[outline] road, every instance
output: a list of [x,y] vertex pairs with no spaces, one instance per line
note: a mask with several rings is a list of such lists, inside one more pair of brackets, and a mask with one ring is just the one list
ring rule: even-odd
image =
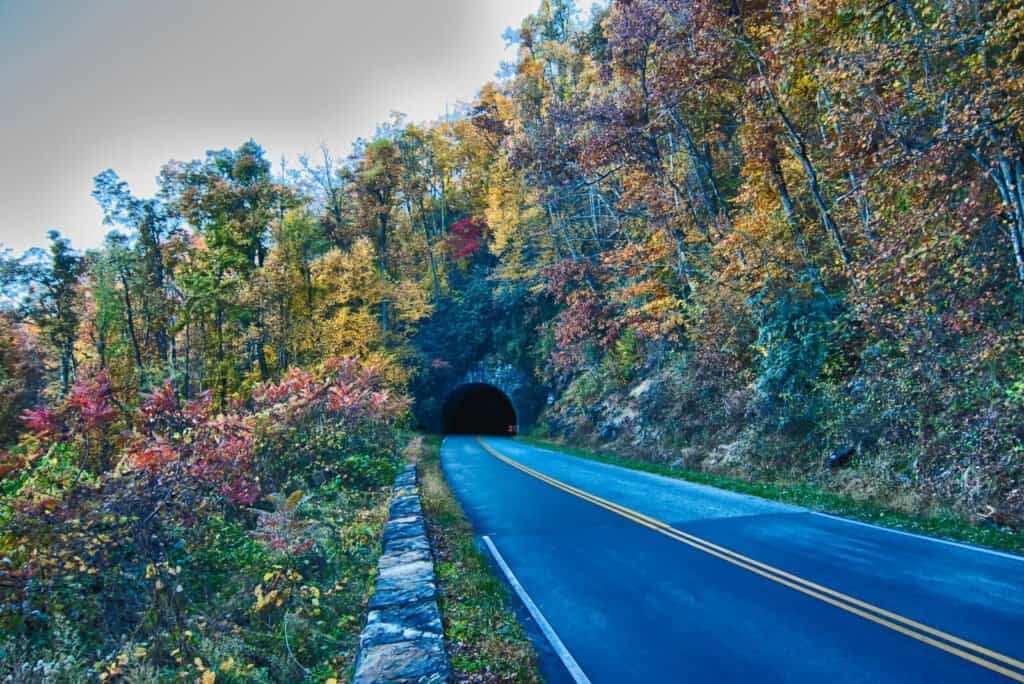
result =
[[1024,681],[1024,558],[888,530],[753,497],[586,460],[505,438],[448,436],[441,451],[444,473],[479,535],[490,542],[564,648],[562,657],[580,668],[575,678],[546,665],[552,679],[600,682],[949,682]]

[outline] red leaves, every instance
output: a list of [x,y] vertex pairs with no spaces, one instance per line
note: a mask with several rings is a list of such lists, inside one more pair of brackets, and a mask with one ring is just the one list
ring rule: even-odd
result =
[[269,408],[279,404],[289,404],[296,408],[301,405],[305,405],[321,396],[327,387],[322,381],[318,381],[311,372],[299,368],[291,368],[278,383],[267,382],[256,387],[253,391],[253,398],[258,408]]
[[143,401],[138,410],[138,417],[147,423],[177,411],[179,407],[178,399],[172,381],[168,379],[164,384],[157,388],[152,389],[149,394],[144,395]]
[[551,354],[551,364],[560,371],[571,371],[585,364],[588,346],[607,348],[614,344],[622,330],[622,315],[607,298],[614,290],[600,286],[612,284],[614,274],[598,265],[564,260],[545,270],[546,286],[548,291],[563,307],[555,320],[554,333],[557,349]]
[[39,406],[24,410],[20,417],[27,429],[40,440],[49,441],[53,439],[62,432],[62,425],[56,412],[47,406]]
[[449,228],[450,235],[448,240],[452,261],[463,261],[468,260],[483,250],[484,244],[483,235],[487,225],[483,218],[469,218],[452,224]]
[[297,368],[290,369],[279,382],[262,383],[253,390],[253,410],[239,402],[223,414],[214,415],[210,396],[205,394],[192,401],[180,402],[170,381],[148,394],[137,412],[139,428],[130,439],[128,463],[133,469],[157,475],[173,471],[176,477],[188,476],[200,485],[212,487],[234,505],[250,505],[260,498],[260,485],[253,472],[258,451],[277,449],[278,438],[314,421],[384,421],[393,418],[406,408],[407,402],[388,391],[376,371],[350,359],[331,359],[316,373]]
[[[389,392],[377,371],[351,359],[331,359],[317,373],[293,367],[280,381],[261,384],[253,390],[251,406],[239,399],[224,413],[217,415],[209,392],[187,402],[180,399],[171,380],[145,394],[135,414],[135,429],[125,438],[127,467],[153,477],[167,485],[221,493],[232,505],[250,505],[260,497],[261,487],[257,474],[266,472],[266,462],[256,463],[259,452],[276,459],[297,432],[328,422],[340,425],[387,422],[406,409],[408,401]],[[66,439],[81,440],[82,445],[107,457],[111,425],[118,415],[108,375],[102,371],[77,382],[65,401],[54,409],[43,405],[24,411],[21,419],[36,438],[45,442]],[[0,457],[0,479],[18,470],[21,466]]]
[[260,489],[258,483],[244,477],[237,477],[222,486],[220,490],[231,505],[242,506],[252,506],[260,497]]
[[253,395],[257,408],[273,417],[268,423],[272,425],[289,426],[315,416],[332,419],[359,420],[383,420],[392,418],[407,405],[406,401],[395,397],[381,387],[382,380],[374,369],[364,367],[355,360],[336,358],[324,363],[319,375],[297,368],[290,370],[279,383],[265,383],[254,389]]
[[113,403],[113,396],[109,376],[106,370],[102,370],[94,376],[81,379],[74,384],[66,401],[67,406],[78,429],[84,431],[89,431],[106,428],[117,417],[117,411]]
[[150,393],[138,410],[137,417],[144,430],[133,434],[128,463],[133,469],[159,475],[174,467],[177,475],[190,475],[198,484],[215,487],[232,502],[249,504],[259,498],[258,486],[246,474],[255,455],[255,438],[250,417],[236,412],[213,416],[211,396],[206,392],[195,400],[182,402],[178,399],[172,383],[168,382]]
[[108,374],[104,369],[93,376],[83,376],[75,383],[66,399],[54,408],[42,405],[22,411],[21,419],[28,430],[40,441],[47,443],[66,437],[78,439],[91,433],[99,433],[102,440],[107,439],[108,430],[118,415]]
[[0,482],[13,473],[19,473],[25,466],[25,462],[18,455],[7,452],[0,452]]

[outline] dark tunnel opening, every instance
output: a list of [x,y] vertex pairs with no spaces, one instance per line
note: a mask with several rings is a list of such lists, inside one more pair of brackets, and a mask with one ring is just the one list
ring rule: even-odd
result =
[[441,425],[443,434],[471,434],[512,435],[516,433],[517,419],[515,408],[506,394],[492,385],[481,383],[471,383],[457,386],[446,399],[442,410]]

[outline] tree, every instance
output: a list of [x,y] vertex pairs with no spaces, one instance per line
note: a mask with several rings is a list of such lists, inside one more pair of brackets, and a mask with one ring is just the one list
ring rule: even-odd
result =
[[393,228],[392,213],[396,207],[402,172],[401,156],[398,146],[392,139],[381,137],[365,145],[355,171],[354,188],[357,204],[356,210],[366,233],[374,235],[378,276],[381,284],[380,317],[382,331],[387,334],[389,327],[389,307],[390,299],[387,293],[391,277],[389,269],[391,246],[389,242]]
[[[118,253],[117,268],[124,293],[125,304],[134,353],[142,382],[144,357],[152,357],[150,361],[162,364],[170,362],[174,306],[169,290],[171,279],[165,264],[164,242],[176,229],[175,222],[166,205],[157,198],[141,199],[133,196],[127,185],[110,169],[95,177],[93,195],[103,210],[105,224],[123,226],[131,231],[123,238],[113,237],[111,254]],[[133,296],[137,302],[137,312],[131,310]]]
[[83,269],[82,259],[72,248],[70,242],[56,231],[49,231],[47,235],[50,242],[50,262],[40,279],[40,289],[37,297],[30,305],[30,314],[56,353],[59,365],[59,390],[62,397],[68,393],[74,380],[76,368],[75,347],[80,322],[79,309],[79,284]]
[[219,402],[223,404],[247,367],[256,369],[261,378],[269,378],[270,370],[266,355],[267,331],[265,320],[268,302],[260,297],[245,299],[246,285],[263,266],[270,248],[271,227],[296,201],[295,192],[273,179],[262,149],[252,140],[233,150],[208,151],[205,159],[182,164],[170,163],[161,174],[161,195],[196,231],[192,253],[183,264],[180,280],[184,293],[186,314],[193,317],[187,324],[213,333],[209,345],[213,357],[212,372]]

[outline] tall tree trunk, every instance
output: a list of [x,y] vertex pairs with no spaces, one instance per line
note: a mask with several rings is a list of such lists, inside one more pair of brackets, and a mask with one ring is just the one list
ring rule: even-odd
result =
[[257,308],[257,337],[255,341],[256,349],[255,348],[257,364],[260,371],[261,381],[267,381],[270,375],[265,353],[266,333],[264,322],[264,308],[261,303]]
[[779,197],[783,210],[783,214],[793,233],[794,242],[816,289],[824,293],[824,289],[819,271],[811,256],[799,218],[796,214],[794,204],[790,195],[779,157],[777,147],[774,140],[770,140],[769,143],[767,159],[770,182]]
[[[1010,217],[1008,231],[1013,254],[1018,285],[1024,290],[1024,188],[1024,161],[1019,157],[1010,160],[1003,151],[999,150],[997,160],[990,162],[978,151],[972,151],[972,155],[993,181],[1003,203],[1007,207]],[[1024,291],[1021,292],[1021,316],[1024,320]]]
[[191,390],[191,375],[192,371],[191,364],[191,322],[187,322],[185,328],[185,337],[183,355],[184,353],[183,386],[182,392],[185,399],[190,399],[192,395]]
[[136,330],[133,307],[131,302],[130,291],[127,275],[124,271],[121,271],[120,278],[122,284],[126,319],[129,335],[133,350],[135,364],[139,375],[139,386],[145,385],[145,375],[139,342]]
[[387,291],[388,287],[388,270],[387,257],[388,237],[387,233],[388,229],[388,221],[387,216],[383,214],[379,216],[379,226],[380,230],[379,239],[379,271],[381,291],[381,324],[382,332],[386,335],[389,329],[389,303]]
[[753,56],[758,72],[764,82],[771,104],[788,136],[791,150],[800,162],[805,174],[809,191],[824,228],[830,237],[846,271],[851,271],[852,261],[842,233],[830,214],[816,170],[810,158],[806,142],[797,130],[782,106],[781,102],[765,72],[763,63],[757,55]]
[[227,378],[225,373],[224,364],[225,357],[224,350],[224,338],[223,331],[224,317],[223,306],[219,298],[216,303],[215,320],[216,348],[216,366],[215,370],[217,387],[216,398],[218,408],[223,408],[226,402],[227,386]]
[[[875,242],[877,238],[872,226],[872,212],[870,203],[862,185],[859,175],[851,163],[847,171],[850,190],[854,197],[858,210],[858,214],[865,237],[871,242]],[[827,115],[832,115],[833,111],[832,102],[825,87],[820,87],[819,109],[823,104]],[[837,136],[842,136],[842,126],[837,116],[834,121],[833,128]],[[822,129],[822,137],[825,138],[825,133]]]
[[[426,212],[423,203],[422,197],[418,197],[418,201],[421,227],[423,232],[428,258],[432,276],[434,299],[435,303],[440,300],[441,292],[438,269],[436,259],[433,250],[431,241],[429,228],[426,217]],[[407,212],[409,216],[410,225],[413,225],[413,217],[411,208],[407,201]]]
[[698,185],[701,192],[703,201],[710,214],[715,217],[722,217],[726,222],[727,227],[731,230],[733,226],[733,222],[730,210],[720,191],[709,154],[699,149],[689,127],[675,109],[669,108],[668,113],[680,132],[687,154],[698,180]]
[[278,333],[277,356],[277,363],[279,371],[288,367],[289,363],[287,347],[287,333],[290,328],[290,323],[289,319],[287,301],[285,297],[278,297],[279,306],[278,317],[281,322]]
[[68,350],[68,346],[65,342],[60,354],[60,374],[61,396],[65,396],[69,393],[71,385],[72,367],[71,359],[73,354]]

